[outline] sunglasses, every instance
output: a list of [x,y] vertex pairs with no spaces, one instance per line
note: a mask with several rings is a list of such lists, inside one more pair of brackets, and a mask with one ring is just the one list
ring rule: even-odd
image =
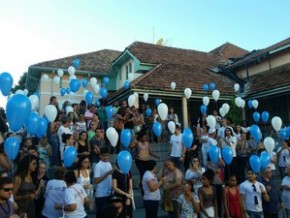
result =
[[253,191],[256,192],[257,190],[255,185],[253,183],[252,188],[253,186]]
[[6,192],[13,191],[13,188],[0,188]]

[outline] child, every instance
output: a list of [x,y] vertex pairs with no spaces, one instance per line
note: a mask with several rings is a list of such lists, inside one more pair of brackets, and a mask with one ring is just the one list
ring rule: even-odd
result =
[[239,190],[237,186],[237,179],[235,175],[230,175],[229,178],[227,187],[225,187],[224,194],[225,209],[227,217],[237,218],[241,218],[243,217],[242,208],[241,198]]
[[78,123],[77,121],[76,124],[78,132],[79,133],[83,131],[86,131],[86,124],[85,119],[83,114],[80,114],[79,117]]
[[193,193],[192,186],[189,180],[184,185],[184,193],[180,195],[177,201],[179,204],[179,210],[180,218],[191,218],[196,217],[200,210],[200,208],[198,196]]

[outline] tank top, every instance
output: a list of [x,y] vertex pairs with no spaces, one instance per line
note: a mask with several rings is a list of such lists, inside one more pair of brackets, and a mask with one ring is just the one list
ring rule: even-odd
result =
[[86,170],[86,171],[88,175],[88,177],[83,177],[83,175],[82,175],[80,170],[79,172],[79,177],[77,179],[77,183],[83,186],[84,185],[89,185],[90,183],[90,181],[89,170]]

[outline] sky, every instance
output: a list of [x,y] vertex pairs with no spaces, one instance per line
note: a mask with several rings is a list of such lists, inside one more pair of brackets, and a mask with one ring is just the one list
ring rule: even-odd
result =
[[[290,37],[289,20],[290,4],[288,0],[244,0],[240,1],[236,0],[72,0],[8,0],[10,1],[0,0],[0,72],[8,72],[13,76],[14,84],[18,83],[20,76],[27,71],[29,66],[41,62],[78,54],[96,51],[102,49],[111,49],[123,51],[125,47],[136,41],[154,43],[162,37],[168,46],[205,51],[209,51],[228,41],[250,51],[264,48]],[[0,105],[6,104],[5,98],[0,94]]]

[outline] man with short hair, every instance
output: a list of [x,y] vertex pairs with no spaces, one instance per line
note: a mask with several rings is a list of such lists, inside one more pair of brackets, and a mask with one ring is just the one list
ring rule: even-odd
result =
[[279,192],[277,189],[272,177],[272,171],[270,167],[267,167],[264,171],[263,169],[262,175],[259,179],[259,180],[265,187],[270,199],[269,201],[264,201],[266,200],[262,199],[262,204],[263,208],[264,218],[278,218],[279,206]]
[[7,177],[4,177],[0,179],[0,217],[3,218],[19,218],[19,216],[15,214],[13,206],[13,203],[9,200],[12,194],[13,189],[13,185],[12,180]]
[[264,201],[269,202],[269,196],[264,185],[256,180],[257,176],[251,169],[247,171],[248,178],[249,179],[240,184],[240,191],[241,197],[244,207],[244,208],[243,212],[249,216],[249,218],[264,218],[263,214],[262,199],[262,197]]
[[111,163],[109,161],[109,150],[105,147],[104,147],[100,149],[100,157],[101,159],[95,167],[94,170],[94,182],[96,185],[96,189],[95,200],[97,209],[96,214],[96,218],[100,218],[101,216],[101,212],[104,206],[108,204],[111,197],[112,187],[112,175],[113,171]]
[[73,135],[73,131],[72,133],[70,126],[71,124],[71,120],[70,118],[66,116],[65,118],[64,116],[62,120],[62,124],[59,128],[57,132],[59,142],[59,146],[60,156],[61,161],[63,161],[63,155],[64,151],[65,143],[62,142],[62,136],[65,132],[65,134],[69,134]]
[[170,138],[170,146],[171,144],[170,153],[170,158],[174,163],[177,168],[181,169],[182,165],[182,163],[184,160],[185,153],[186,149],[182,142],[182,134],[180,130],[180,125],[178,124],[176,124],[175,132]]

